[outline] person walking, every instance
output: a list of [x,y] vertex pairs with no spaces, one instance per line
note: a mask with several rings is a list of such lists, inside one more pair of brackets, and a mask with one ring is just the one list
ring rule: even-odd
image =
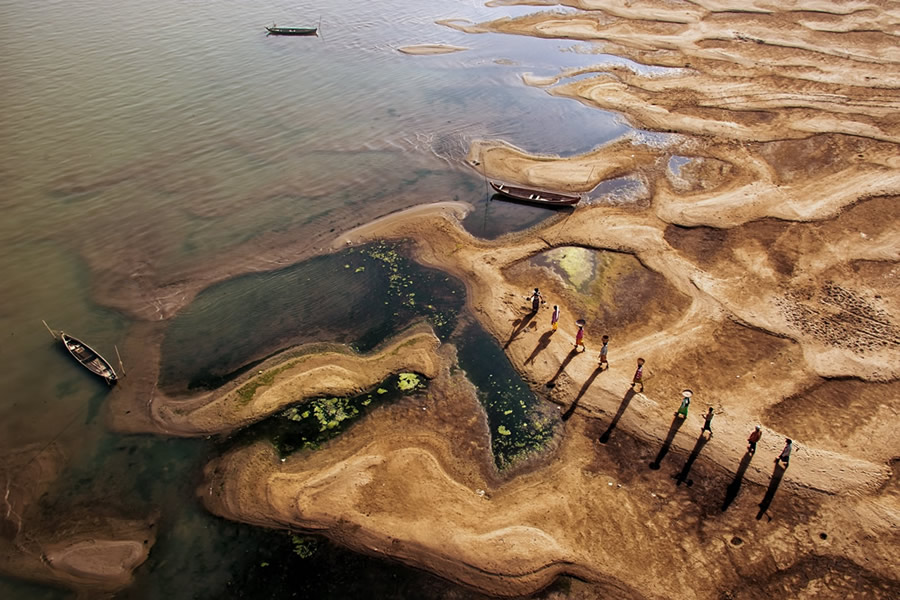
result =
[[553,310],[551,317],[551,329],[555,332],[558,328],[558,323],[560,316],[560,310],[558,305],[554,305]]
[[786,443],[784,448],[774,462],[777,463],[781,460],[786,468],[789,464],[789,460],[791,455],[792,449],[792,440],[786,437]]
[[603,335],[601,339],[602,343],[599,356],[599,365],[602,371],[605,365],[607,370],[609,366],[607,359],[608,349],[609,335]]
[[713,407],[709,407],[707,414],[705,416],[705,420],[702,431],[701,430],[701,435],[705,433],[705,432],[709,432],[709,436],[710,440],[713,435],[711,428],[711,422],[714,415],[714,411]]
[[537,313],[541,305],[545,303],[545,301],[540,292],[538,288],[534,288],[534,291],[531,296],[525,298],[530,301],[532,302],[532,313]]
[[688,408],[690,404],[690,399],[692,396],[692,390],[684,390],[682,394],[683,396],[680,407],[674,414],[678,417],[685,419],[688,415]]
[[639,392],[643,392],[643,388],[644,389],[642,380],[643,378],[643,368],[646,361],[642,358],[637,358],[637,368],[633,377],[632,387],[634,388],[637,385],[641,386]]
[[755,454],[757,444],[760,439],[762,435],[761,426],[757,424],[754,430],[748,438],[748,447],[747,451],[751,454]]
[[576,321],[578,327],[574,345],[576,351],[580,345],[583,353],[586,349],[584,343],[584,326],[585,324],[583,320]]

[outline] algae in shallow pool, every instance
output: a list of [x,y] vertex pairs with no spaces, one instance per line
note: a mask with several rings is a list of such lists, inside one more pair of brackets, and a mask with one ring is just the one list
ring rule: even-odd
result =
[[399,398],[427,389],[427,379],[415,373],[404,373],[391,376],[370,392],[347,398],[340,397],[314,398],[286,409],[274,416],[248,428],[236,436],[235,443],[267,439],[271,441],[282,458],[300,450],[315,450],[325,442],[341,434],[374,406],[391,402]]
[[478,390],[479,397],[486,411],[491,432],[491,445],[496,465],[502,469],[544,449],[553,436],[559,421],[556,411],[556,407],[536,396],[513,368],[499,344],[479,326],[473,324],[464,331],[457,342],[459,363]]

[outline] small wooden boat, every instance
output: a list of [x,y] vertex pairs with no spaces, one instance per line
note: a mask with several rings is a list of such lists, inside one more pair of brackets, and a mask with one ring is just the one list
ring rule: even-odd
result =
[[60,338],[67,349],[74,358],[86,368],[93,373],[105,379],[108,384],[114,384],[117,380],[117,376],[109,362],[93,349],[83,342],[63,332],[60,332]]
[[265,27],[269,34],[276,35],[287,35],[302,36],[317,35],[318,27],[313,26],[297,27],[278,27],[274,25],[271,27]]
[[575,195],[521,187],[512,186],[492,181],[491,180],[490,185],[497,193],[506,198],[522,202],[547,206],[571,206],[576,204],[583,198],[579,195]]

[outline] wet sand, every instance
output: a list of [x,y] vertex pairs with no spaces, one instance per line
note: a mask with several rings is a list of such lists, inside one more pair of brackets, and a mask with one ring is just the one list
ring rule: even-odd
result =
[[[533,593],[561,573],[572,574],[625,598],[753,598],[777,591],[795,597],[840,598],[863,589],[866,597],[889,598],[898,592],[898,500],[895,467],[900,337],[897,275],[900,166],[897,161],[897,83],[885,65],[897,66],[896,37],[886,3],[866,3],[860,14],[843,5],[798,2],[788,10],[756,2],[757,13],[730,12],[728,2],[681,7],[655,2],[627,8],[608,2],[572,3],[587,10],[567,14],[545,13],[475,25],[446,23],[463,30],[581,39],[645,65],[680,68],[669,74],[652,76],[618,65],[524,81],[598,108],[619,110],[637,127],[670,134],[654,141],[636,135],[579,157],[534,156],[496,140],[472,144],[469,165],[493,179],[583,193],[611,177],[627,175],[646,182],[643,202],[624,209],[600,197],[546,226],[490,243],[470,237],[452,217],[417,215],[386,220],[377,229],[377,237],[413,238],[418,258],[465,281],[471,310],[528,380],[570,414],[560,447],[525,473],[487,478],[456,468],[472,440],[456,423],[422,424],[412,410],[367,420],[361,431],[313,455],[280,462],[262,445],[226,455],[209,467],[206,503],[216,514],[270,526],[285,522],[327,535],[353,548],[413,564],[487,593],[506,596]],[[548,341],[549,307],[529,319],[523,297],[536,285],[568,316],[586,301],[549,270],[522,266],[532,257],[566,246],[630,254],[667,284],[650,303],[674,298],[668,309],[646,310],[648,298],[613,295],[625,323],[588,323],[588,353],[571,353],[575,330],[571,315]],[[614,329],[609,371],[597,371],[598,337]],[[686,420],[673,419],[682,388],[694,389],[694,404]],[[637,356],[647,359],[643,392],[628,392]],[[787,436],[796,448],[787,470],[773,464]],[[759,422],[764,434],[755,455],[746,454],[746,437]],[[714,407],[713,438],[700,436],[706,406]],[[844,393],[870,398],[870,403],[847,400]],[[629,279],[609,282],[624,289]]]
[[[413,239],[417,259],[464,280],[470,309],[530,384],[570,415],[558,447],[518,471],[498,473],[492,467],[488,429],[472,388],[454,369],[454,349],[421,342],[435,378],[428,399],[379,408],[352,431],[320,450],[281,461],[262,444],[233,451],[210,464],[198,494],[217,515],[254,524],[317,532],[358,551],[402,561],[492,595],[532,594],[561,574],[575,575],[597,590],[623,598],[756,598],[778,593],[800,598],[895,597],[900,589],[900,498],[896,470],[900,367],[899,208],[897,37],[891,3],[832,4],[808,0],[782,8],[767,2],[642,3],[632,7],[604,1],[564,3],[584,10],[534,15],[479,24],[445,23],[461,30],[576,39],[644,66],[676,68],[663,76],[613,64],[547,78],[522,77],[526,83],[597,108],[620,111],[634,126],[666,136],[632,136],[577,157],[533,156],[498,139],[473,143],[467,161],[491,179],[584,193],[612,177],[628,176],[644,183],[641,201],[625,207],[599,196],[541,227],[489,243],[466,234],[453,212],[402,212],[337,240],[337,246],[374,239]],[[169,281],[139,278],[125,291],[101,279],[97,298],[143,319],[140,340],[155,339],[140,375],[114,392],[110,418],[115,428],[172,434],[220,430],[262,418],[279,404],[277,386],[254,393],[247,409],[223,411],[233,390],[206,396],[184,410],[175,398],[152,395],[162,324],[211,282],[327,251],[335,234],[301,242],[260,241],[259,252]],[[617,323],[588,322],[587,353],[572,353],[574,318],[588,302],[550,270],[522,265],[552,249],[567,246],[627,254],[665,282],[655,293],[629,294],[630,276],[610,280]],[[560,330],[548,337],[549,307],[528,319],[524,296],[536,285],[566,314]],[[597,371],[598,337],[613,331],[609,371]],[[312,359],[356,369],[362,359],[329,350]],[[688,419],[673,420],[681,388],[696,392]],[[646,358],[645,390],[628,392],[638,356]],[[772,464],[787,436],[796,441],[788,469]],[[764,433],[755,456],[745,454],[746,437],[758,422]],[[706,406],[716,409],[711,440],[699,435]],[[138,557],[124,541],[107,549],[130,565]],[[345,374],[339,378],[347,390],[364,384]],[[275,382],[289,388],[299,373]],[[86,564],[71,559],[69,573]]]

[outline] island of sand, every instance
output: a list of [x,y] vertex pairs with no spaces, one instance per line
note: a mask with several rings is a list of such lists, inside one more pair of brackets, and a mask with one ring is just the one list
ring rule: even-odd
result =
[[[597,108],[620,111],[638,128],[669,134],[653,139],[633,135],[578,157],[534,156],[496,140],[475,143],[468,159],[489,177],[544,188],[589,193],[600,182],[628,177],[640,190],[631,199],[595,196],[584,206],[533,231],[489,243],[469,236],[452,217],[399,217],[345,238],[357,244],[373,238],[412,238],[418,259],[464,280],[471,310],[531,385],[569,415],[558,446],[520,472],[495,474],[481,435],[485,425],[473,394],[446,363],[420,416],[404,407],[389,408],[321,451],[280,462],[264,444],[227,454],[209,466],[206,477],[214,484],[203,500],[216,514],[268,526],[290,525],[324,534],[351,548],[404,561],[494,596],[532,594],[561,574],[575,575],[585,591],[625,598],[755,598],[777,593],[799,598],[892,597],[897,594],[900,511],[896,465],[900,356],[898,277],[900,169],[896,37],[888,4],[750,3],[754,12],[732,12],[729,3],[657,3],[569,2],[576,12],[543,13],[475,25],[448,23],[469,33],[494,32],[585,40],[597,50],[670,72],[648,75],[638,68],[606,65],[522,81]],[[568,316],[559,331],[549,335],[549,307],[531,316],[522,298],[535,285]],[[587,353],[573,352],[574,316],[587,318]],[[685,420],[673,416],[683,388],[693,389],[694,404]],[[610,369],[598,369],[599,337],[611,336]],[[630,386],[638,357],[647,360],[643,388]],[[747,453],[747,437],[758,423],[763,434],[756,454]],[[789,467],[775,461],[789,436],[795,444]],[[700,433],[707,406],[714,408],[713,437]]]
[[[450,345],[441,343],[422,325],[363,357],[336,346],[294,349],[220,390],[184,399],[155,392],[159,346],[110,403],[110,420],[117,429],[195,436],[234,430],[311,394],[359,391],[398,369],[416,370],[431,378],[428,394],[374,410],[346,436],[283,460],[266,441],[236,448],[208,464],[198,494],[216,515],[261,526],[319,533],[354,550],[403,562],[492,596],[526,596],[569,574],[569,596],[659,599],[896,597],[900,591],[900,486],[897,473],[900,358],[900,208],[900,65],[896,8],[892,2],[622,2],[570,0],[567,9],[481,23],[443,22],[461,31],[579,40],[599,64],[546,77],[522,73],[522,83],[597,109],[619,111],[639,132],[578,156],[532,155],[498,139],[473,142],[467,163],[491,179],[589,195],[589,200],[534,229],[488,242],[467,234],[453,210],[403,212],[331,239],[270,248],[216,270],[114,285],[116,273],[98,283],[99,298],[146,321],[133,339],[161,341],[164,324],[204,286],[236,274],[375,239],[410,239],[416,259],[464,281],[469,312],[492,334],[533,390],[557,405],[563,425],[553,446],[502,473],[493,466],[486,416]],[[522,299],[534,286],[563,311],[562,326],[549,330],[549,305],[532,314]],[[628,181],[633,192],[623,196],[592,191],[609,181]],[[575,317],[587,320],[586,352],[574,350]],[[693,391],[693,404],[684,420],[673,414],[686,387]],[[599,367],[600,336],[610,336],[609,369]],[[747,451],[747,437],[759,425],[763,435],[754,454]],[[632,385],[637,358],[646,359],[642,385]],[[776,460],[789,437],[794,443],[789,465]],[[69,573],[85,564],[56,551]],[[712,435],[704,433],[702,415],[713,408]],[[604,62],[603,54],[630,61]]]

